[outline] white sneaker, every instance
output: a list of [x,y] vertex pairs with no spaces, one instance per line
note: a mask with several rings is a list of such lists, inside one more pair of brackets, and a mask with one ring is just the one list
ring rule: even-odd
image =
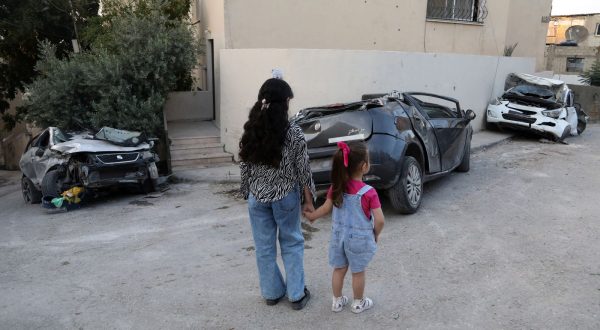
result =
[[338,312],[342,311],[343,307],[348,304],[349,300],[350,299],[346,296],[342,296],[340,297],[333,297],[332,310],[334,312]]
[[373,307],[373,302],[370,298],[366,297],[362,298],[364,299],[359,300],[355,299],[351,307],[351,311],[354,313],[360,313]]

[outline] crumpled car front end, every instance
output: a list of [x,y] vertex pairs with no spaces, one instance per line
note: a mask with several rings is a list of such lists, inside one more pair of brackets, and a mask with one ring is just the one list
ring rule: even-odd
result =
[[77,172],[82,183],[89,188],[98,188],[121,184],[137,184],[148,179],[154,179],[158,178],[158,173],[155,163],[158,160],[156,155],[147,150],[142,151],[127,152],[89,153],[85,154],[85,161],[81,162],[73,162],[73,171]]
[[568,112],[564,107],[553,109],[542,107],[523,105],[502,99],[498,99],[491,103],[487,109],[487,123],[494,124],[513,129],[532,131],[542,135],[550,137],[554,139],[562,140],[571,134],[571,127],[567,120]]
[[575,107],[574,95],[564,82],[530,75],[513,73],[508,76],[505,85],[505,93],[500,97],[493,100],[488,106],[486,116],[488,125],[527,131],[547,137],[554,140],[562,140],[568,136],[580,134],[585,128],[587,117],[583,111]]

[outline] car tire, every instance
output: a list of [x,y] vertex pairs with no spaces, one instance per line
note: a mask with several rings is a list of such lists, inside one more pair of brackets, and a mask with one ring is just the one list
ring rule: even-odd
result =
[[578,135],[580,135],[585,131],[587,124],[585,120],[586,119],[579,118],[578,121],[577,127],[577,131]]
[[415,158],[410,156],[405,156],[403,162],[401,174],[399,179],[393,187],[388,190],[389,198],[393,208],[402,214],[412,214],[416,212],[421,204],[423,189],[422,169],[421,166]]
[[57,197],[61,196],[62,192],[62,176],[60,170],[52,170],[47,172],[42,181],[41,187],[43,196]]
[[35,187],[33,183],[30,179],[23,175],[21,180],[22,192],[24,200],[27,204],[37,204],[41,202],[42,197],[42,193]]
[[470,169],[470,156],[471,144],[469,140],[467,144],[466,143],[465,149],[462,160],[460,164],[456,169],[457,172],[468,172]]

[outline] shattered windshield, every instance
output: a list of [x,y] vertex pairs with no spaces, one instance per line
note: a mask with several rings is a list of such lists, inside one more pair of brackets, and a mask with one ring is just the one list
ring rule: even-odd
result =
[[555,101],[555,95],[553,91],[547,87],[542,86],[526,85],[519,85],[507,91],[507,93],[519,95],[524,96],[534,97],[544,99],[550,101]]
[[57,144],[69,141],[71,139],[71,135],[68,134],[61,131],[60,129],[56,128],[53,132],[53,144]]

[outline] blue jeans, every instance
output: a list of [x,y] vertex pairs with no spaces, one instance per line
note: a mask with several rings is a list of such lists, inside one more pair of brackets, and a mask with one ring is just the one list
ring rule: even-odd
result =
[[[263,298],[268,299],[277,299],[287,294],[289,301],[296,301],[304,297],[304,268],[303,264],[304,240],[301,229],[300,216],[300,197],[298,189],[294,189],[285,197],[280,200],[266,203],[258,202],[251,193],[248,199],[250,221],[254,238],[261,291]],[[284,282],[282,275],[276,261],[277,254],[276,241],[278,237],[287,280]]]

